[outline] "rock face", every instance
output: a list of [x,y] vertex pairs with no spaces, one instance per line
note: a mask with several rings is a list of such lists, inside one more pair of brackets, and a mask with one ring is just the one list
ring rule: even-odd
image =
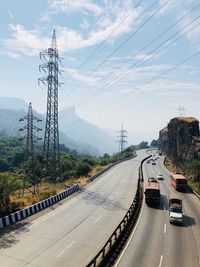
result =
[[197,119],[190,117],[178,117],[171,119],[166,130],[166,127],[160,131],[160,149],[168,155],[172,160],[175,164],[179,165],[187,161],[190,161],[194,159],[200,159],[200,147],[199,126],[199,122]]
[[160,129],[159,136],[159,150],[160,150],[166,154],[168,154],[168,128],[166,127],[164,128],[161,130]]

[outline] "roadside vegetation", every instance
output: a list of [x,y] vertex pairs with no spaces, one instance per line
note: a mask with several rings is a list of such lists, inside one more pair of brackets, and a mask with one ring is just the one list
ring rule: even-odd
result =
[[187,178],[189,186],[199,194],[200,194],[200,160],[198,160],[196,159],[186,163],[182,164],[179,166],[178,167],[174,164],[172,162],[169,158],[170,157],[166,157],[165,162],[166,167],[172,172],[176,173],[180,173],[184,175]]
[[[127,148],[121,153],[117,153],[113,155],[105,154],[101,158],[83,154],[79,154],[75,151],[72,151],[63,145],[60,146],[61,153],[60,160],[60,176],[58,178],[56,183],[51,183],[45,179],[43,158],[39,154],[31,158],[26,158],[26,154],[24,146],[17,138],[11,137],[0,136],[0,217],[1,217],[37,202],[56,194],[62,191],[76,183],[83,185],[87,184],[90,180],[89,177],[98,172],[107,166],[117,161],[127,159],[135,156],[135,146],[131,146]],[[41,148],[38,148],[37,151],[41,152]]]

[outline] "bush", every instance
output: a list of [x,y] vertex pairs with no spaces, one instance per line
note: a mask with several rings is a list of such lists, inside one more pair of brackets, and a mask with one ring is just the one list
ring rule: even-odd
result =
[[91,170],[91,168],[87,163],[83,162],[79,162],[77,165],[76,174],[78,177],[83,176],[89,175],[88,174]]
[[57,194],[56,190],[52,190],[54,189],[46,191],[45,192],[41,192],[38,197],[39,197],[39,201],[41,201],[50,197]]

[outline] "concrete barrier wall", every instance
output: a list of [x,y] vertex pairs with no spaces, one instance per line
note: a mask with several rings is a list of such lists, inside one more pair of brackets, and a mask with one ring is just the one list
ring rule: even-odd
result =
[[80,186],[77,184],[60,193],[56,195],[37,203],[32,205],[33,206],[28,207],[14,213],[8,215],[4,217],[0,218],[0,228],[2,228],[19,221],[36,213],[56,203],[70,195],[80,189]]

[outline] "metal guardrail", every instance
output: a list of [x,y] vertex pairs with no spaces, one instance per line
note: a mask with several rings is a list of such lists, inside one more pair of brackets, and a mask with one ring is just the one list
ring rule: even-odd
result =
[[116,228],[108,240],[102,248],[90,262],[86,267],[108,267],[113,265],[123,247],[127,240],[134,226],[135,225],[139,214],[143,199],[143,175],[142,166],[143,162],[151,156],[146,157],[148,158],[143,159],[139,168],[138,181],[136,194],[132,203],[129,209],[123,219]]

